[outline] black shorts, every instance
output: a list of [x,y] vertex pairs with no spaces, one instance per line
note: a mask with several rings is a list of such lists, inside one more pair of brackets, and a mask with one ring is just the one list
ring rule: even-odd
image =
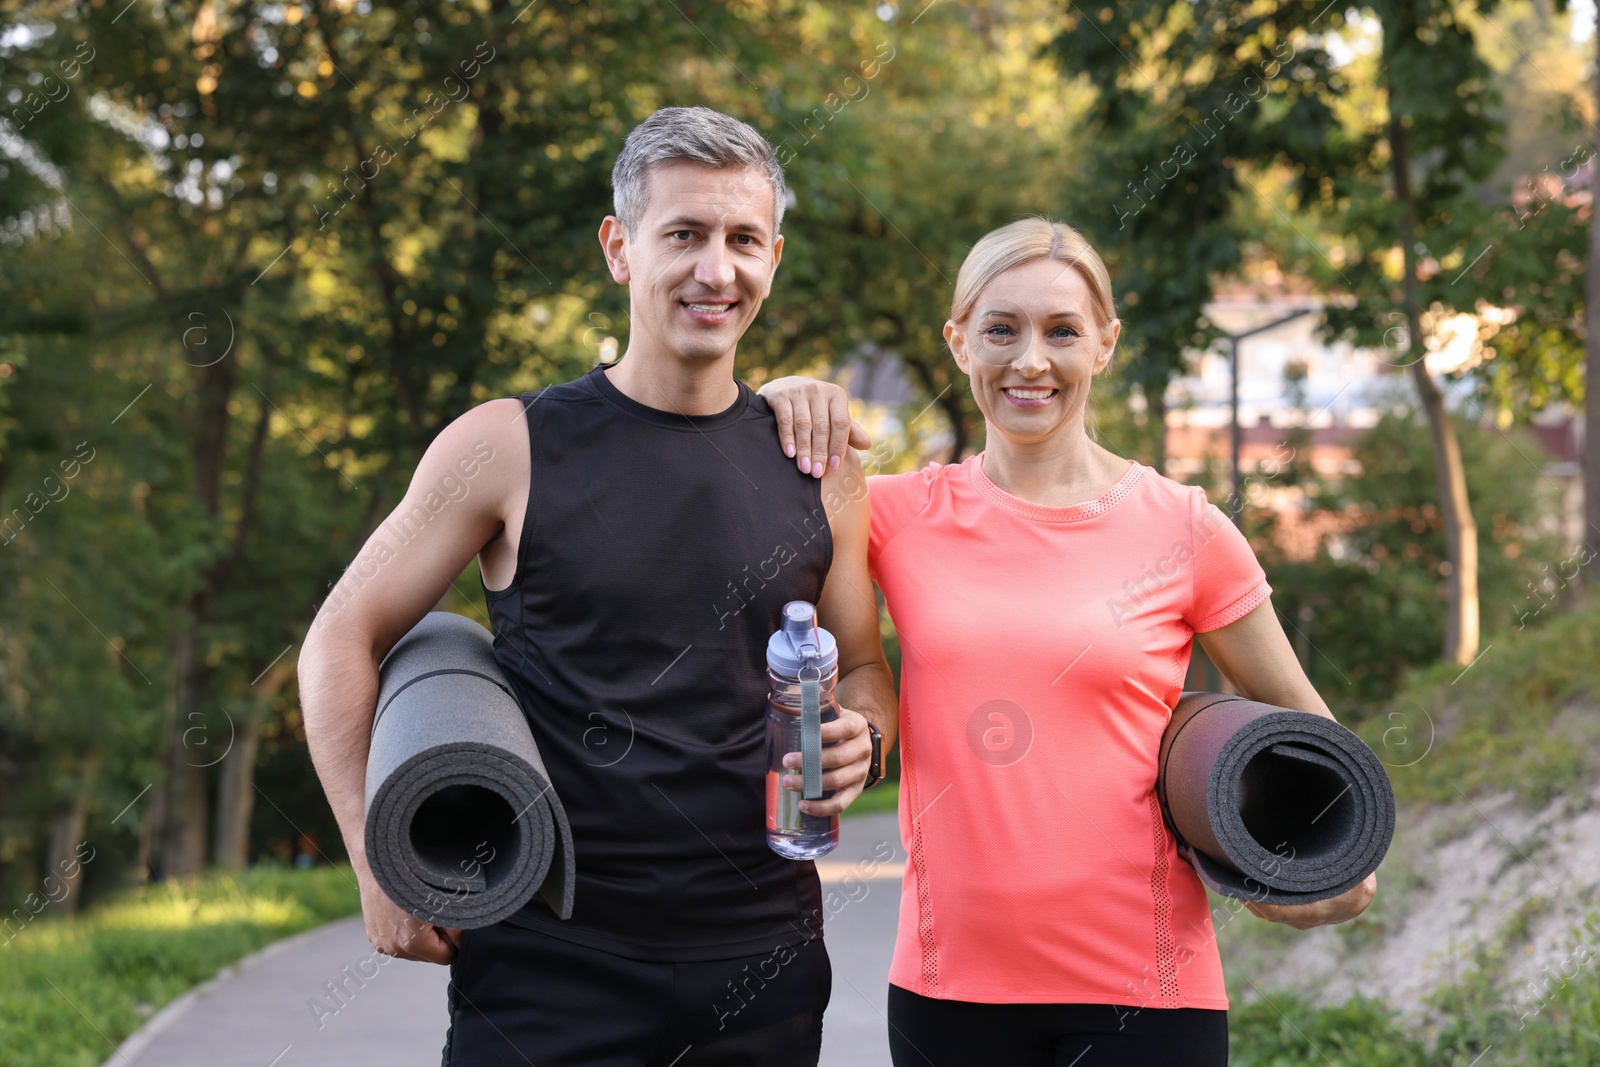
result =
[[1123,1067],[1225,1067],[1228,1059],[1227,1011],[1190,1008],[1139,1008],[1092,1004],[989,1004],[928,998],[891,984],[888,999],[889,1041],[894,1067]]
[[832,970],[821,938],[733,959],[682,963],[638,961],[504,922],[464,933],[451,972],[448,999],[450,1022],[443,1055],[443,1067],[770,1067],[816,1067],[820,1053],[822,1018],[831,993]]

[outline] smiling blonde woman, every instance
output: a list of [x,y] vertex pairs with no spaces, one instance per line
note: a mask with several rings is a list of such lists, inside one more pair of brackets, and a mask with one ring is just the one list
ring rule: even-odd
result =
[[[1247,542],[1198,488],[1179,484],[1094,442],[1084,428],[1092,382],[1110,366],[1119,332],[1108,273],[1096,252],[1071,227],[1032,217],[995,230],[977,242],[961,268],[944,336],[986,422],[986,449],[961,462],[870,479],[869,573],[881,589],[902,644],[900,830],[908,855],[889,990],[890,1043],[895,1065],[1073,1067],[1227,1063],[1227,996],[1205,890],[1164,824],[1155,792],[1159,741],[1181,690],[1195,638],[1242,695],[1331,718],[1291,651],[1270,602],[1270,587]],[[797,461],[821,475],[829,446],[844,451],[838,386],[787,377],[762,388],[788,443],[827,423],[833,437]],[[1247,905],[1256,915],[1301,928],[1353,918],[1371,901],[1377,883],[1373,877],[1340,898],[1301,907]]]

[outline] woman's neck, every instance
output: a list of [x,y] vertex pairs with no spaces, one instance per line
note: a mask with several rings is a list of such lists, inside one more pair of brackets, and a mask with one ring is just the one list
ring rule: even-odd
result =
[[983,461],[983,473],[997,486],[1011,495],[1030,502],[1048,506],[1065,506],[1095,500],[1116,484],[1127,470],[1129,463],[1092,441],[1081,427],[1035,442],[1016,442],[989,426]]

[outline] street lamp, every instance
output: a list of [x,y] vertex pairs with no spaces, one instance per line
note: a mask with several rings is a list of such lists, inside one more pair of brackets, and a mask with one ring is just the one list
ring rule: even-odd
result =
[[1302,317],[1320,311],[1320,306],[1296,311],[1273,321],[1236,334],[1224,334],[1221,339],[1228,343],[1230,364],[1231,493],[1230,506],[1230,517],[1236,526],[1241,526],[1243,497],[1240,467],[1242,434],[1239,419],[1239,383],[1238,342],[1271,330]]

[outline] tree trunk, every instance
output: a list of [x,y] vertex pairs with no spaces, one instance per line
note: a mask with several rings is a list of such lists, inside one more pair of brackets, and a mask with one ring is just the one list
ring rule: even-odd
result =
[[948,462],[958,463],[967,458],[969,443],[969,434],[965,410],[958,391],[952,388],[941,397],[939,404],[950,425],[952,438]]
[[1395,112],[1393,91],[1389,90],[1391,163],[1396,198],[1401,207],[1399,240],[1403,250],[1403,298],[1412,375],[1430,428],[1436,462],[1441,517],[1444,527],[1450,573],[1446,576],[1448,612],[1443,652],[1445,660],[1466,665],[1477,657],[1479,642],[1478,561],[1477,529],[1471,511],[1462,458],[1455,428],[1445,407],[1442,393],[1426,367],[1417,288],[1415,208],[1410,188],[1407,134],[1402,116]]
[[1146,404],[1147,428],[1150,434],[1151,446],[1151,466],[1159,474],[1166,475],[1167,445],[1167,436],[1165,390],[1164,385],[1160,388],[1142,388]]
[[[157,878],[182,877],[198,873],[205,866],[207,837],[207,768],[213,764],[218,737],[212,709],[203,705],[210,671],[203,654],[204,633],[211,606],[243,548],[252,517],[254,484],[259,475],[260,450],[266,422],[264,404],[246,472],[249,489],[231,550],[220,554],[206,572],[203,585],[181,605],[173,641],[173,673],[167,715],[166,776],[153,851]],[[190,446],[194,495],[218,534],[229,433],[233,417],[229,407],[239,375],[239,359],[227,358],[199,369],[194,376],[197,398],[195,413],[196,431]]]
[[186,609],[173,643],[173,674],[171,696],[173,726],[168,740],[163,810],[155,850],[155,877],[162,879],[197,874],[205,864],[207,808],[204,748],[198,754],[190,742],[192,729],[207,730],[198,706],[202,669],[196,657],[198,623]]
[[242,870],[248,865],[250,829],[255,791],[254,777],[262,725],[270,714],[273,702],[285,683],[295,675],[298,651],[292,647],[283,653],[262,678],[257,681],[249,709],[235,725],[233,742],[222,764],[217,793],[213,863],[226,870]]
[[91,750],[84,760],[73,795],[57,806],[51,821],[51,835],[47,857],[44,885],[55,909],[61,914],[70,914],[78,908],[83,859],[94,854],[85,847],[84,829],[93,786],[103,755],[97,750]]
[[254,777],[262,722],[255,714],[235,723],[233,742],[222,765],[217,791],[213,861],[216,866],[226,870],[240,871],[248,867],[250,828],[253,813]]
[[[1588,550],[1581,557],[1591,561],[1600,557],[1600,202],[1590,204],[1590,232],[1588,268],[1585,280],[1586,371],[1583,471],[1584,475],[1584,510],[1585,526],[1581,540]],[[1600,12],[1597,12],[1595,42],[1597,58],[1594,90],[1600,107]],[[1595,572],[1586,572],[1580,567],[1578,575],[1588,575],[1590,585],[1600,585],[1592,576]]]

